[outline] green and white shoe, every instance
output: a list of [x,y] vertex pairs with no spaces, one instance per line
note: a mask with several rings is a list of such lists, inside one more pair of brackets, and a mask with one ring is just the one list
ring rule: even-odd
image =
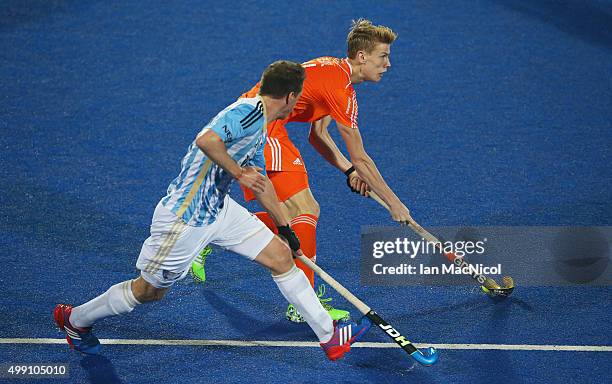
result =
[[[325,285],[321,284],[318,288],[317,293],[319,300],[324,308],[329,314],[333,321],[340,320],[346,321],[350,320],[350,312],[343,310],[334,308],[329,304],[332,300],[332,297],[324,298],[325,292]],[[305,322],[304,318],[295,307],[290,303],[286,312],[286,318],[290,321],[296,323],[301,323]]]
[[191,266],[190,273],[195,283],[198,284],[204,283],[206,279],[205,264],[207,257],[211,254],[213,250],[211,246],[206,246],[198,255],[193,261]]

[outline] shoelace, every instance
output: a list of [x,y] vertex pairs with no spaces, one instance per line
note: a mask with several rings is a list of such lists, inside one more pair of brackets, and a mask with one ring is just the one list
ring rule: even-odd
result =
[[333,300],[331,297],[325,298],[322,297],[325,295],[326,287],[324,284],[320,284],[318,288],[317,296],[318,298],[325,310],[331,310],[335,308],[331,305],[327,303],[329,303]]

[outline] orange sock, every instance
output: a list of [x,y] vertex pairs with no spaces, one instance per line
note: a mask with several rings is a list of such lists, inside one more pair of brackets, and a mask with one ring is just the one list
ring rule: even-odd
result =
[[[294,231],[300,240],[301,248],[305,256],[312,260],[314,262],[316,262],[316,229],[318,217],[308,214],[303,214],[298,216],[291,221],[291,226]],[[267,212],[258,212],[254,214],[270,229],[276,234],[278,233],[276,226]],[[312,287],[314,288],[314,272],[299,260],[295,259],[296,266],[302,270],[307,277]]]
[[[312,260],[314,262],[316,262],[316,230],[318,217],[310,214],[300,214],[291,221],[291,226],[294,231],[300,240],[301,248],[305,256]],[[305,274],[309,280],[312,287],[314,288],[314,271],[313,271],[300,261],[296,259],[295,263]]]

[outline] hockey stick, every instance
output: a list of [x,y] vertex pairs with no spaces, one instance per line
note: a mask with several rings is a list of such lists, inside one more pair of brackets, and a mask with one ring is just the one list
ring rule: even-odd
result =
[[424,349],[424,351],[419,350],[398,331],[383,319],[374,311],[318,266],[305,256],[297,256],[300,260],[316,273],[329,285],[354,306],[374,324],[378,326],[406,352],[415,360],[421,364],[427,366],[433,365],[438,360],[438,354],[435,348],[429,347]]
[[[443,243],[417,223],[410,217],[406,224],[424,239],[433,244],[443,253],[450,262],[460,268],[468,267],[471,272],[471,277],[481,285],[481,289],[491,297],[504,298],[508,296],[513,292],[514,284],[512,277],[506,276],[502,278],[504,286],[500,286],[495,280],[482,274],[477,273],[475,268],[470,268],[471,264],[466,261],[463,257],[458,257],[452,252],[444,252]],[[390,210],[388,205],[373,191],[369,191],[368,195],[389,211]]]

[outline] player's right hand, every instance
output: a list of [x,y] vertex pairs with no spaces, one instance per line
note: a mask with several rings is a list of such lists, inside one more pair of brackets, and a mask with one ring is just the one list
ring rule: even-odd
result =
[[368,192],[370,189],[366,182],[360,177],[356,171],[349,175],[347,179],[347,183],[350,189],[354,192],[366,197],[368,196]]
[[409,210],[404,204],[400,202],[400,203],[392,205],[389,209],[393,220],[403,225],[408,225],[409,222],[412,221]]
[[242,168],[242,172],[237,179],[240,184],[250,189],[254,192],[260,193],[264,192],[266,183],[266,177],[259,172],[263,169],[259,167],[250,166]]
[[344,172],[346,176],[346,183],[349,188],[353,192],[360,194],[363,196],[367,197],[370,189],[366,182],[361,178],[353,166],[352,166]]

